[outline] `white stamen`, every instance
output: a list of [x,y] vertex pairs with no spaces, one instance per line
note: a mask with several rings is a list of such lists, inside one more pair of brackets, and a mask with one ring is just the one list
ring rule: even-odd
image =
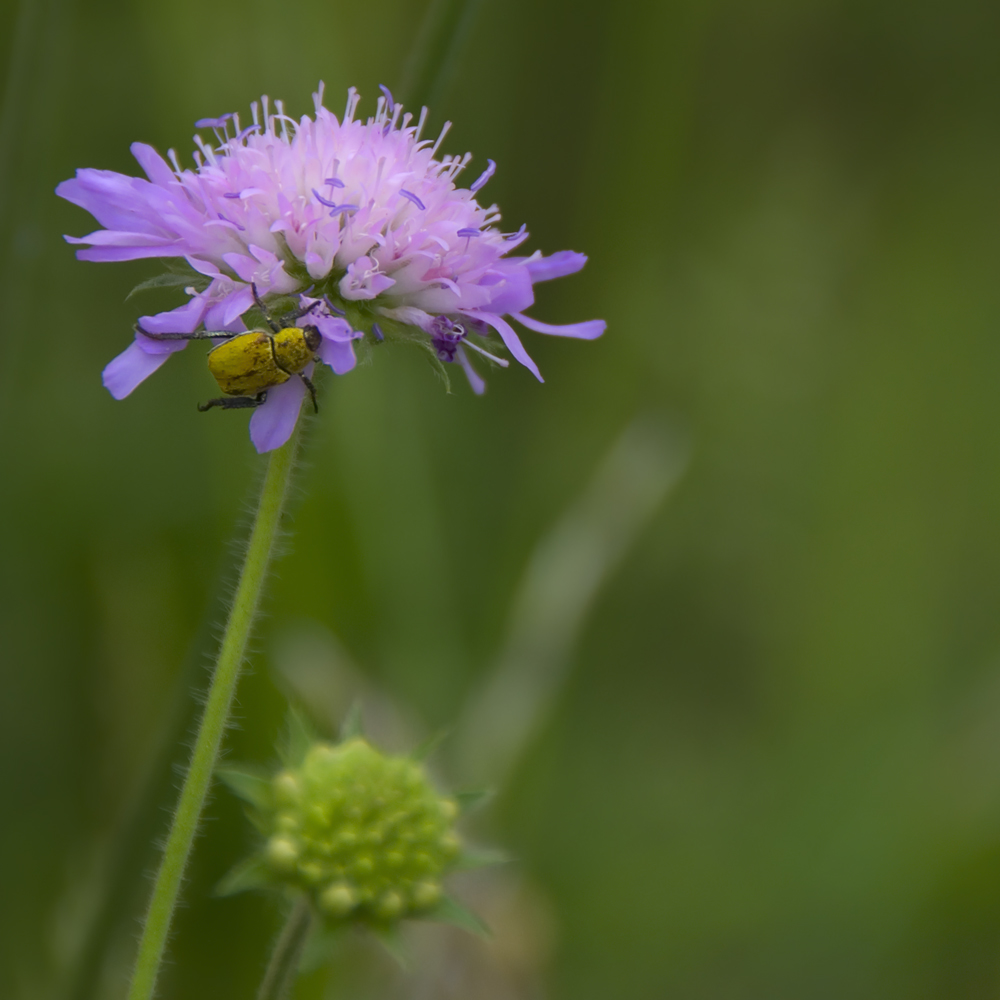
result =
[[433,158],[451,127],[452,123],[450,121],[446,121],[438,137],[431,150],[431,157]]
[[356,88],[352,87],[348,89],[348,96],[344,114],[344,124],[353,121],[353,117],[358,101],[358,97]]
[[182,172],[176,152],[173,148],[169,148],[167,154],[169,159],[174,168],[175,173],[179,176]]
[[253,101],[251,105],[252,116],[253,124],[259,127],[258,110],[258,101]]
[[276,117],[281,120],[282,136],[285,142],[289,141],[287,126],[287,121],[292,121],[284,114],[284,108],[283,101],[276,99],[275,104],[277,111]]
[[498,357],[488,352],[472,342],[467,337],[462,341],[466,346],[474,350],[493,361],[495,363],[505,368],[509,366],[509,361]]
[[419,141],[428,116],[428,108],[424,105],[421,110],[417,127],[414,136],[414,141],[417,142]]

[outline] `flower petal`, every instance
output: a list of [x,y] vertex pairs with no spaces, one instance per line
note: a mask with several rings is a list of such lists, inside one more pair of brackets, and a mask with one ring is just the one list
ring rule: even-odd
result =
[[138,142],[134,142],[129,149],[142,168],[151,182],[160,186],[166,187],[176,180],[171,168],[158,152],[150,145]]
[[558,252],[546,257],[540,255],[527,258],[526,265],[533,284],[565,276],[581,270],[588,260],[587,256],[581,253],[566,250]]
[[[105,368],[102,375],[102,383],[115,399],[120,400],[126,397],[143,381],[165,363],[171,352],[152,354],[144,350],[137,341],[133,341],[128,348],[111,361]],[[186,342],[179,342],[182,348]]]
[[489,303],[489,311],[496,314],[504,314],[522,311],[534,303],[534,294],[532,288],[532,280],[529,270],[525,265],[502,261],[494,270],[500,272],[503,280],[493,288]]
[[463,370],[467,378],[472,389],[476,395],[482,395],[485,391],[486,383],[474,368],[470,362],[462,345],[459,345],[456,350],[457,359]]
[[337,375],[344,375],[355,367],[356,361],[353,345],[350,341],[344,342],[335,341],[324,338],[317,353],[320,359],[332,369]]
[[293,377],[284,383],[268,389],[266,401],[255,410],[250,420],[249,428],[251,439],[257,451],[263,454],[282,446],[290,437],[294,429],[306,391],[303,381],[297,377]]
[[462,310],[464,314],[483,321],[494,328],[498,333],[509,351],[521,364],[534,374],[540,382],[544,381],[535,363],[527,353],[515,331],[505,320],[494,314],[477,310]]
[[555,325],[541,322],[516,312],[511,315],[524,326],[536,332],[553,335],[589,340],[597,339],[605,332],[607,324],[602,320],[585,321],[580,323]]

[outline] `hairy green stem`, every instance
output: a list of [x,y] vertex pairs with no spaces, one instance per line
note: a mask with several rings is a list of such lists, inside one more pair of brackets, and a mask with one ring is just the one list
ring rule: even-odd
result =
[[296,900],[276,941],[269,964],[257,995],[257,1000],[285,1000],[289,995],[297,977],[300,958],[312,923],[312,911],[307,898],[303,895]]
[[128,1000],[148,1000],[152,997],[185,870],[230,713],[231,705],[280,525],[298,442],[298,431],[287,443],[271,454],[245,558],[186,775],[161,860],[143,930]]

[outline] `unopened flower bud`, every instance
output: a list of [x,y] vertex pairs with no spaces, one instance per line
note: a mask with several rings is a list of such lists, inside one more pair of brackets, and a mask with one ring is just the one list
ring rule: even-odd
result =
[[338,745],[317,742],[305,754],[300,767],[284,770],[272,780],[273,806],[262,815],[265,829],[272,831],[264,857],[279,882],[308,893],[321,911],[333,919],[360,919],[382,924],[431,909],[442,897],[439,881],[457,857],[461,843],[451,826],[458,812],[454,801],[437,794],[422,765],[413,759],[384,755],[359,737]]

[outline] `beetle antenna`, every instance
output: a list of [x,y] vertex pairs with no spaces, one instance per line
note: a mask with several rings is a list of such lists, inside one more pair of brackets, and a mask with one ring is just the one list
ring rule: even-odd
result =
[[280,332],[280,328],[272,319],[268,310],[259,295],[255,282],[251,282],[251,287],[253,296],[255,303],[274,333]]

